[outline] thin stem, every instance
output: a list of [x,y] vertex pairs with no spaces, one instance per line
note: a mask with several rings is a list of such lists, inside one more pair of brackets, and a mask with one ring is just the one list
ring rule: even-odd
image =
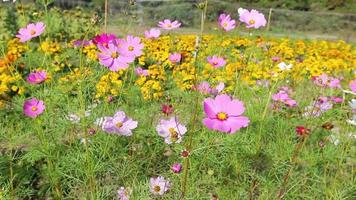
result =
[[267,26],[266,31],[269,31],[270,27],[270,24],[272,12],[272,8],[270,8],[268,18]]
[[107,33],[107,27],[108,13],[108,0],[105,0],[105,17],[104,21],[105,19],[104,23],[105,33]]

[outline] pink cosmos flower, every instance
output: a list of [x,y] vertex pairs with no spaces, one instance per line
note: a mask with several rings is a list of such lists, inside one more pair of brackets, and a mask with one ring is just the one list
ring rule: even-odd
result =
[[276,56],[274,56],[273,58],[272,56],[272,61],[275,62],[277,62],[281,60],[280,57]]
[[176,63],[180,62],[181,58],[181,54],[177,53],[172,53],[174,54],[170,54],[169,57],[169,61],[173,63]]
[[181,23],[176,20],[174,21],[168,20],[170,19],[165,19],[164,21],[160,21],[158,25],[161,28],[166,30],[170,30],[178,28],[181,26]]
[[118,199],[121,200],[129,200],[129,196],[128,192],[124,187],[120,187],[120,189],[118,191]]
[[151,28],[150,30],[145,31],[145,38],[148,39],[155,39],[159,37],[161,33],[159,29],[155,28]]
[[103,34],[97,35],[92,39],[92,41],[95,45],[99,45],[103,46],[107,48],[109,43],[110,42],[111,42],[117,39],[117,38],[114,34],[110,34],[102,33]]
[[165,142],[168,144],[176,143],[180,143],[182,139],[182,136],[187,132],[187,128],[182,124],[179,122],[177,118],[173,116],[168,120],[161,119],[159,124],[156,126],[156,130],[161,137],[165,138]]
[[333,88],[341,88],[340,81],[339,79],[332,77],[328,76],[328,75],[324,73],[320,75],[312,77],[313,82],[317,85],[323,87],[328,88],[326,87]]
[[198,86],[192,88],[194,89],[192,90],[197,90],[201,93],[205,95],[209,94],[216,95],[220,93],[220,92],[224,90],[225,86],[226,85],[222,82],[219,82],[217,86],[215,88],[211,88],[209,83],[206,81],[201,82]]
[[76,40],[72,42],[74,48],[75,47],[84,47],[89,45],[93,43],[92,42],[90,39],[90,41],[86,40]]
[[120,69],[124,69],[128,68],[129,64],[129,63],[133,62],[135,58],[133,57],[125,56],[121,54],[120,54],[118,45],[115,41],[111,41],[110,43],[109,41],[108,47],[106,47],[102,45],[98,45],[99,50],[101,51],[98,55],[99,60],[101,65],[108,67],[111,71],[115,71],[116,72]]
[[240,7],[239,9],[238,7],[238,13],[240,17],[243,13],[248,12],[248,10]]
[[32,38],[36,37],[40,35],[44,32],[46,26],[45,25],[43,22],[39,22],[34,24],[32,23],[27,25],[26,28],[22,28],[19,30],[19,34],[18,34],[15,36],[21,40],[19,41],[23,43],[25,42],[32,39]]
[[328,110],[332,109],[333,105],[328,99],[327,97],[319,97],[319,99],[315,101],[310,105],[305,108],[306,112],[302,115],[305,117],[318,117],[323,113]]
[[31,84],[39,84],[43,82],[47,79],[47,74],[45,70],[40,70],[42,71],[38,71],[32,72],[30,73],[27,78],[27,82]]
[[215,54],[214,56],[210,57],[211,56],[207,57],[207,60],[210,64],[211,65],[215,68],[218,68],[223,66],[226,65],[226,62],[224,58],[216,56]]
[[236,26],[236,21],[232,19],[231,19],[230,15],[225,14],[221,14],[219,17],[218,21],[219,25],[222,29],[226,31],[230,31],[234,29]]
[[[280,91],[277,93],[272,95],[272,100],[276,102],[280,102],[284,104],[289,107],[293,107],[297,106],[297,102],[293,99],[289,97],[289,93],[293,92],[292,91],[292,90],[285,86],[281,87],[280,86]],[[274,105],[272,106],[278,108],[278,105]]]
[[140,67],[136,67],[135,70],[135,74],[138,76],[148,76],[149,74],[147,69],[144,69]]
[[119,49],[118,47],[120,54],[121,54],[127,57],[137,57],[142,55],[142,50],[144,46],[141,42],[141,39],[138,37],[136,37],[129,35],[126,38],[126,40],[123,40],[121,44],[120,42]]
[[169,190],[171,186],[170,182],[163,177],[161,176],[160,176],[156,178],[150,178],[150,191],[155,195],[159,195],[161,196]]
[[343,98],[339,97],[332,96],[331,98],[330,96],[330,101],[334,102],[335,103],[342,103],[343,102]]
[[103,122],[102,125],[103,130],[109,133],[113,133],[125,136],[131,136],[132,134],[132,130],[136,128],[137,128],[138,122],[133,120],[130,118],[126,116],[125,112],[119,110],[116,113],[113,117],[105,117]]
[[218,96],[214,99],[208,98],[204,100],[204,110],[207,117],[203,121],[204,125],[210,129],[228,133],[232,134],[239,130],[239,129],[243,127],[247,127],[249,123],[249,119],[245,116],[241,116],[245,110],[243,103],[239,100],[233,99],[227,95],[223,94]]
[[32,117],[30,118],[35,118],[42,113],[45,109],[45,107],[44,102],[35,98],[33,98],[24,102],[23,109],[23,113],[27,116]]
[[266,20],[263,14],[258,12],[257,10],[252,9],[250,12],[248,11],[243,12],[240,16],[239,19],[241,22],[245,23],[247,28],[253,28],[257,29],[261,27],[266,25]]
[[352,92],[356,93],[356,80],[354,80],[350,82],[349,86]]
[[178,163],[174,163],[171,168],[174,173],[180,173],[182,169],[182,164]]

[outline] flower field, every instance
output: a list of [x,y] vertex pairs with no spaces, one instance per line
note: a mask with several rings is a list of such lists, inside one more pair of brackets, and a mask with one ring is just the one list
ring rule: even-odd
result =
[[0,13],[6,21],[0,23],[2,41],[0,45],[0,199],[140,199],[348,199],[356,199],[355,173],[356,161],[356,49],[354,44],[341,41],[267,37],[269,18],[257,10],[240,8],[234,13],[220,13],[214,25],[217,31],[206,33],[204,27],[207,14],[208,1],[203,1],[197,6],[201,13],[200,31],[195,34],[177,34],[185,24],[178,19],[161,19],[156,26],[135,34],[107,32],[106,18],[85,10],[61,10],[43,3],[44,10],[16,3],[7,8],[1,6]]

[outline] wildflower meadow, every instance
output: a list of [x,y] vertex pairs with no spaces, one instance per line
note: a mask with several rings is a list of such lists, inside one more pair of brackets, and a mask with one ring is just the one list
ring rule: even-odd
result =
[[[228,200],[251,199],[356,199],[356,48],[354,41],[290,37],[270,34],[272,14],[253,7],[234,7],[234,11],[221,10],[213,13],[214,1],[206,0],[189,1],[190,7],[198,12],[196,31],[183,31],[190,24],[177,16],[162,16],[154,21],[154,25],[134,26],[130,23],[133,18],[122,16],[115,18],[110,15],[110,1],[105,0],[95,9],[78,7],[66,9],[57,7],[54,0],[39,0],[34,2],[8,1],[0,2],[0,40],[0,200],[83,199],[147,200],[152,199]],[[114,20],[127,23],[125,29],[119,26],[114,29],[109,22]],[[139,1],[125,1],[125,6],[141,5]]]

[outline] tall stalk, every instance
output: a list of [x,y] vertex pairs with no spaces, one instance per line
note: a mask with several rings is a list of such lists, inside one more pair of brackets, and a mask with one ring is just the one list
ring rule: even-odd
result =
[[[198,70],[197,63],[197,59],[200,47],[201,41],[203,40],[204,24],[206,16],[207,8],[208,4],[208,0],[204,0],[206,1],[198,6],[202,9],[201,14],[200,35],[201,36],[197,36],[194,58],[194,66],[196,66],[196,70]],[[198,110],[199,104],[199,95],[196,95],[194,103],[194,107],[192,118],[190,122],[191,130],[189,135],[188,144],[187,143],[186,148],[190,153],[193,149],[192,145],[193,141],[193,135],[195,132],[197,121]],[[189,156],[185,159],[184,166],[184,173],[182,179],[181,191],[181,195],[180,199],[184,199],[185,197],[187,187],[187,183],[189,171],[189,164],[190,160]],[[198,80],[197,72],[195,72],[193,84],[197,86]]]

